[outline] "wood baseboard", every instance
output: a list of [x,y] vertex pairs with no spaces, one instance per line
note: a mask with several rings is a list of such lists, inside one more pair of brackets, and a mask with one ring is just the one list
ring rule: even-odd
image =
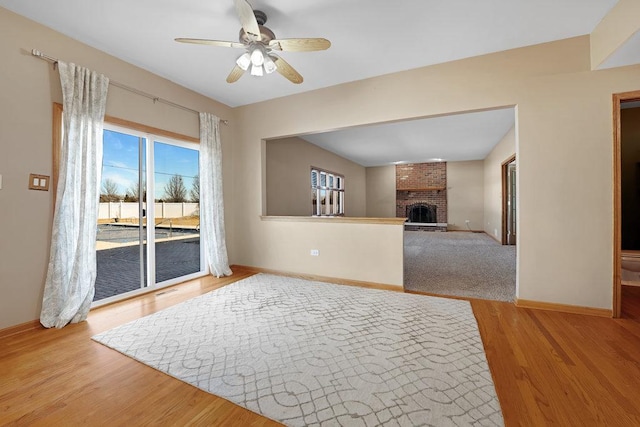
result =
[[397,291],[403,292],[405,288],[401,285],[394,285],[371,282],[361,281],[309,274],[295,273],[284,271],[241,265],[234,265],[231,266],[232,271],[234,267],[236,267],[251,271],[258,273],[263,273],[280,275],[314,281],[318,281],[345,285],[379,289]]
[[[476,301],[487,301],[481,299],[470,297],[451,295],[442,294],[438,294],[427,292],[418,291],[410,290],[406,290],[403,292],[410,294],[422,295],[431,297],[438,298],[454,299],[467,301],[471,302]],[[491,301],[498,303],[504,301],[495,301]],[[506,304],[511,304],[513,303],[507,302],[503,302]]]
[[0,330],[0,338],[3,338],[20,333],[31,330],[42,328],[45,329],[41,325],[39,319],[34,320],[20,324],[6,328]]
[[613,315],[612,309],[605,309],[570,305],[527,300],[520,299],[516,298],[515,305],[520,308],[524,308],[544,310],[554,311],[567,313],[611,318]]

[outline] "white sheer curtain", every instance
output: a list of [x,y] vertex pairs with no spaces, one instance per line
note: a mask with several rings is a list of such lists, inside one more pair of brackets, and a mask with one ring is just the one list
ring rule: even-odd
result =
[[211,273],[218,277],[232,274],[228,264],[228,259],[225,237],[222,175],[222,154],[219,125],[220,119],[212,114],[200,112],[200,137],[201,141],[199,162],[201,186],[200,191],[200,211],[201,233],[205,247],[205,254]]
[[79,66],[58,62],[63,95],[63,134],[49,262],[40,320],[43,326],[61,328],[70,322],[75,323],[86,319],[95,291],[96,265],[96,253],[95,249],[100,183],[100,165],[102,161],[102,146],[103,124],[109,80],[104,76]]

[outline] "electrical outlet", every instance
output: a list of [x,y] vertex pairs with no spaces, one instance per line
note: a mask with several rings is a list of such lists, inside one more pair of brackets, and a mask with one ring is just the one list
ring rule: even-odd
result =
[[310,251],[310,255],[313,256],[319,256],[319,250],[315,249],[311,249]]
[[466,221],[465,219],[465,224],[469,224],[470,222],[471,221],[467,219]]

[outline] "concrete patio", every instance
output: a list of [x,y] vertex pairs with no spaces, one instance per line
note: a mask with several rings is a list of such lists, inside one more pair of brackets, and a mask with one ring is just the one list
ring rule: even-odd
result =
[[[140,251],[138,245],[125,245],[119,247],[97,251],[97,274],[94,301],[96,301],[134,290],[140,289]],[[199,237],[192,237],[156,242],[156,283],[200,271],[200,242]],[[142,262],[146,263],[146,254]]]

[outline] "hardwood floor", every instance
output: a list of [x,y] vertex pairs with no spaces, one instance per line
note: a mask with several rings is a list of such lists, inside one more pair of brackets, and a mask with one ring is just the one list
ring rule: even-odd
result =
[[640,287],[634,286],[622,286],[622,299],[621,318],[627,319],[640,320]]
[[[235,267],[232,278],[203,278],[157,292],[93,310],[86,322],[59,329],[39,329],[23,332],[0,339],[0,424],[5,425],[229,425],[256,426],[279,425],[274,422],[159,372],[92,341],[92,335],[249,276],[254,273],[250,269]],[[478,323],[507,426],[539,426],[548,425],[571,426],[640,426],[640,288],[623,291],[624,319],[612,319],[519,308],[512,304],[493,301],[470,300]]]

